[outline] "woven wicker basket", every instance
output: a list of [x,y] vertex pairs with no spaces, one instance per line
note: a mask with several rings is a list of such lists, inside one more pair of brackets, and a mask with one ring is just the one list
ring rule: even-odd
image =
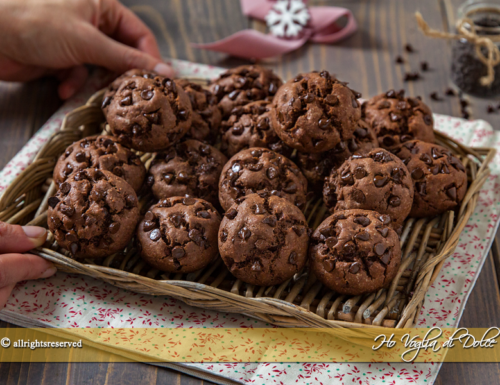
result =
[[[326,288],[307,270],[277,287],[255,287],[235,279],[220,260],[201,271],[188,274],[165,274],[146,265],[137,253],[132,241],[124,251],[99,260],[74,260],[66,250],[60,249],[50,233],[45,247],[37,249],[34,253],[51,261],[62,271],[84,274],[138,293],[157,295],[168,295],[179,299],[191,305],[207,309],[244,314],[275,325],[290,327],[361,327],[380,326],[392,328],[413,327],[424,300],[425,293],[438,274],[446,258],[453,253],[461,233],[474,210],[480,189],[489,174],[488,165],[496,150],[487,148],[469,148],[458,143],[436,131],[437,143],[448,148],[461,159],[468,172],[469,187],[460,210],[447,212],[439,217],[407,220],[401,238],[401,244],[403,252],[402,263],[397,275],[389,289],[381,289],[376,293],[359,296],[340,295]],[[70,144],[85,137],[106,131],[105,120],[100,107],[104,90],[91,97],[85,106],[75,109],[64,118],[61,131],[55,134],[40,151],[33,163],[20,174],[0,198],[0,220],[10,223],[47,226],[47,200],[57,191],[52,179],[53,169],[58,158]],[[328,213],[320,199],[308,202],[305,213],[311,228],[317,227]],[[138,153],[148,169],[155,154]],[[150,196],[140,197],[140,204],[143,211],[153,202]]]

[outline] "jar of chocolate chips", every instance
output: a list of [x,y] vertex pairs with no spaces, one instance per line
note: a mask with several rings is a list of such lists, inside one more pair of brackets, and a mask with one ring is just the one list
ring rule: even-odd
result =
[[[492,83],[484,86],[481,82],[481,78],[487,75],[488,69],[484,62],[480,60],[476,52],[476,45],[465,38],[461,38],[458,40],[454,40],[452,44],[452,59],[451,74],[453,82],[464,92],[477,97],[492,98],[500,95],[500,64],[494,65],[494,79]],[[479,37],[488,37],[500,48],[500,0],[479,1],[475,0],[470,0],[461,5],[458,11],[457,19],[468,19],[471,21],[463,26],[469,31],[475,32]],[[485,47],[481,47],[481,51],[484,56],[488,58],[488,52]]]

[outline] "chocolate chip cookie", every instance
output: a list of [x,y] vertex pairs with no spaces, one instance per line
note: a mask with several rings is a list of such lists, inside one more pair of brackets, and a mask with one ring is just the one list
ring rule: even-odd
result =
[[282,84],[282,80],[271,70],[258,65],[243,65],[227,71],[220,75],[210,86],[210,90],[218,99],[220,108],[224,118],[229,117],[233,108],[247,104],[252,101],[265,100],[271,100]]
[[221,220],[220,215],[210,203],[201,199],[191,198],[173,197],[161,201],[157,204],[151,207],[139,225],[137,231],[137,239],[141,246],[141,256],[150,265],[162,271],[177,273],[188,273],[202,269],[215,259],[218,254],[217,239],[219,226]]
[[320,73],[314,73],[301,74],[289,81],[279,89],[274,99],[271,114],[272,127],[285,144],[302,152],[309,153],[320,153],[334,148],[341,142],[351,140],[361,115],[361,108],[357,99],[362,95],[347,87],[344,83],[331,76],[327,70]]
[[259,286],[279,285],[303,269],[306,262],[309,238],[306,220],[302,212],[295,206],[283,198],[266,194],[252,194],[243,198],[241,203],[233,205],[225,214],[219,230],[219,250],[222,258],[231,273],[237,278],[247,283]]
[[414,185],[415,194],[410,214],[411,217],[428,217],[438,215],[459,206],[467,191],[467,176],[465,168],[460,160],[447,149],[438,145],[415,140],[404,143],[398,148],[394,149],[394,153],[403,160],[411,175]]
[[175,81],[178,86],[182,87],[190,99],[193,111],[192,118],[192,124],[185,137],[201,141],[212,145],[215,144],[219,131],[221,120],[221,113],[217,105],[217,99],[210,91],[203,89],[200,85],[193,83],[186,79],[180,79]]
[[286,156],[290,156],[293,150],[283,143],[273,130],[270,124],[270,102],[264,101],[252,102],[244,106],[235,107],[227,120],[221,124],[222,138],[221,151],[225,153],[229,158],[242,150],[254,147],[265,147]]
[[404,89],[398,92],[391,90],[383,94],[376,96],[365,102],[362,106],[362,111],[363,117],[372,128],[377,136],[381,147],[389,149],[399,144],[410,140],[417,139],[434,144],[434,122],[430,108],[422,102],[419,98],[404,97]]
[[206,200],[213,204],[218,205],[218,187],[219,179],[222,170],[228,159],[219,151],[213,147],[195,140],[189,139],[169,148],[165,152],[158,153],[150,168],[147,183],[151,188],[153,193],[157,199],[163,199],[176,196],[185,197],[194,197]]
[[139,157],[132,151],[120,145],[114,137],[110,136],[101,135],[86,138],[74,143],[66,149],[64,153],[60,156],[54,170],[53,178],[55,183],[59,185],[77,172],[89,168],[98,169],[108,171],[123,179],[132,186],[135,191],[138,192],[144,181],[146,173],[145,167]]
[[133,236],[137,224],[140,218],[137,196],[132,187],[122,179],[107,171],[96,169],[88,169],[76,172],[64,182],[60,184],[58,192],[48,200],[48,227],[61,247],[70,251],[75,258],[96,258],[108,256],[125,248]]
[[242,151],[235,155],[227,162],[222,171],[219,184],[219,200],[223,209],[228,210],[235,202],[239,202],[242,197],[255,193],[264,193],[279,196],[289,201],[302,209],[306,203],[307,181],[297,166],[287,158],[266,148],[251,148]]
[[354,136],[348,141],[341,142],[333,149],[327,152],[311,154],[303,153],[297,153],[297,164],[307,179],[311,190],[321,194],[325,178],[329,175],[332,168],[341,166],[344,161],[354,154],[365,154],[375,148],[379,147],[377,139],[369,126],[363,120],[358,120],[358,127],[354,132]]
[[173,80],[160,76],[152,78],[140,76],[124,78],[115,94],[109,98],[108,105],[103,106],[107,121],[114,136],[116,136],[121,144],[138,150],[152,152],[164,149],[177,142],[191,128],[192,118],[192,107],[189,98],[182,87],[177,87]]
[[388,287],[396,275],[401,263],[401,253],[399,237],[393,229],[387,225],[389,221],[386,216],[373,211],[356,209],[337,212],[323,221],[313,234],[309,251],[310,265],[317,278],[327,287],[340,294],[353,295],[358,295],[375,292],[384,287]]
[[140,69],[133,69],[126,72],[115,79],[107,88],[103,96],[102,107],[103,111],[106,115],[109,105],[112,99],[116,93],[121,84],[126,80],[133,77],[142,77],[150,79],[154,79],[158,74],[153,71],[144,70]]
[[391,217],[391,226],[397,231],[401,231],[404,221],[410,212],[412,206],[414,191],[409,171],[399,158],[383,149],[377,148],[364,155],[355,155],[350,157],[340,168],[332,170],[331,175],[326,179],[323,191],[323,198],[326,205],[333,211],[356,209],[372,210]]

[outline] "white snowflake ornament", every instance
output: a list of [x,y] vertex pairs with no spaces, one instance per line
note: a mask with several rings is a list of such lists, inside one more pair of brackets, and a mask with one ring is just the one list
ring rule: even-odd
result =
[[273,35],[280,37],[296,37],[303,29],[310,19],[310,15],[306,5],[300,0],[278,0],[273,7],[265,17],[268,27]]

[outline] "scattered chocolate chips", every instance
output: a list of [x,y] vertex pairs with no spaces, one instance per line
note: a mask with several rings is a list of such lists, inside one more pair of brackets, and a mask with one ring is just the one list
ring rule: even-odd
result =
[[414,49],[412,45],[408,43],[404,46],[405,51],[409,53],[413,53],[414,51]]
[[403,60],[402,56],[398,55],[397,57],[396,55],[395,62],[395,63],[399,64],[403,64],[404,62],[404,58]]
[[420,64],[420,66],[421,70],[425,72],[429,70],[429,67],[428,62],[424,61],[423,60]]
[[435,91],[430,94],[430,98],[434,101],[441,101],[443,100],[436,91]]

